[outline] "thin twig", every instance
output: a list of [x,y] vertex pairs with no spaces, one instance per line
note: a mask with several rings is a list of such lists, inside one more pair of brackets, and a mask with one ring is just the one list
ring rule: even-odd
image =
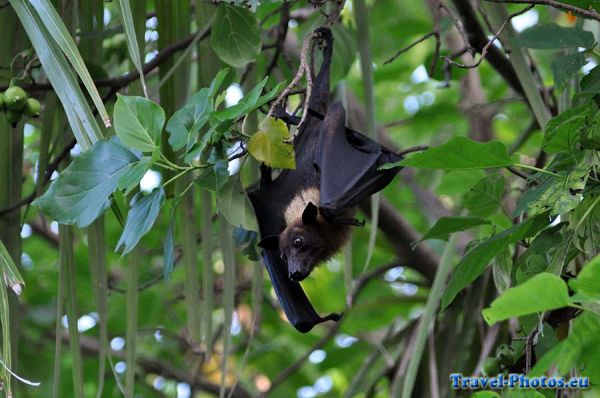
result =
[[431,37],[435,37],[436,41],[436,43],[439,42],[439,32],[437,31],[433,31],[424,35],[418,39],[407,46],[401,49],[395,54],[383,63],[383,65],[385,65],[393,61],[397,58],[402,54],[406,52],[418,44],[426,40]]
[[507,170],[513,174],[517,176],[526,180],[530,179],[529,178],[529,176],[524,173],[523,173],[512,167],[507,167]]
[[[189,36],[179,41],[169,45],[156,54],[154,58],[142,66],[142,70],[145,76],[158,67],[172,56],[173,54],[186,48],[190,45],[196,36],[202,29]],[[118,90],[137,80],[140,76],[138,70],[133,70],[121,76],[104,79],[94,80],[94,84],[98,87],[109,87],[114,90]],[[50,83],[35,83],[21,84],[22,88],[29,92],[44,91],[48,91],[54,89]],[[204,31],[197,40],[203,40],[210,35],[210,29]],[[5,84],[0,86],[0,90],[4,90],[9,86]]]
[[427,150],[429,147],[430,146],[422,145],[418,145],[420,146],[416,146],[405,149],[397,153],[397,155],[402,156],[410,153]]
[[450,64],[451,64],[460,68],[469,69],[476,68],[482,63],[486,56],[489,49],[492,45],[498,38],[504,29],[507,24],[511,19],[528,11],[534,7],[534,5],[531,5],[521,10],[511,14],[504,20],[502,24],[498,30],[482,49],[480,57],[478,61],[472,64],[464,64],[457,62],[446,56],[442,56],[443,59]]
[[[290,84],[280,93],[276,100],[272,103],[266,118],[271,117],[271,116],[275,108],[288,96],[291,91],[305,74],[307,79],[306,98],[305,103],[308,104],[310,100],[310,96],[312,89],[312,79],[310,69],[307,62],[307,56],[312,40],[318,36],[314,33],[311,34],[307,35],[303,43],[300,59],[300,64],[297,72]],[[302,125],[308,113],[306,110],[303,115],[298,126]]]
[[542,5],[547,5],[555,8],[560,9],[574,13],[580,14],[584,16],[595,20],[600,21],[600,13],[593,9],[587,10],[573,5],[560,2],[553,0],[484,0],[487,1],[497,3],[523,4]]

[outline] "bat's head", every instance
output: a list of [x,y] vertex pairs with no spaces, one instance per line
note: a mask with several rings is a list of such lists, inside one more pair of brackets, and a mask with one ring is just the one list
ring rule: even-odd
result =
[[288,265],[289,278],[294,281],[302,281],[311,273],[315,266],[326,259],[327,240],[323,233],[323,229],[318,218],[318,207],[311,202],[309,202],[302,213],[302,217],[287,227],[280,236],[279,241],[279,247],[282,258]]
[[324,261],[329,257],[330,253],[328,240],[321,224],[325,221],[318,219],[318,208],[310,201],[306,206],[300,218],[292,223],[283,231],[279,237],[274,236],[268,237],[262,241],[259,245],[270,250],[279,250],[282,260],[286,261],[288,268],[289,278],[294,281],[302,281],[311,273],[315,266]]

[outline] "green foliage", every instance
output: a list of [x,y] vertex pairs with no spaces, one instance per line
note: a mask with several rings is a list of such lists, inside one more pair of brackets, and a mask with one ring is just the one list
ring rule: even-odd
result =
[[541,312],[564,307],[571,304],[566,283],[559,277],[553,274],[547,273],[540,273],[520,285],[507,290],[499,297],[492,302],[490,307],[483,310],[482,314],[487,323],[491,325],[499,321],[534,313]]
[[[386,233],[378,233],[369,269],[362,273],[370,228],[355,228],[349,258],[335,257],[301,284],[319,313],[346,311],[338,330],[319,327],[301,336],[286,322],[271,294],[261,303],[253,298],[273,291],[267,279],[261,281],[256,221],[245,190],[256,182],[259,161],[277,169],[295,167],[289,130],[282,121],[263,119],[275,97],[296,72],[300,54],[293,47],[332,13],[335,3],[252,2],[248,5],[196,3],[194,22],[175,2],[169,8],[174,14],[157,13],[158,26],[182,28],[179,38],[162,35],[159,55],[145,64],[128,62],[127,47],[132,45],[132,21],[114,3],[91,0],[79,8],[96,7],[96,16],[64,14],[59,27],[39,12],[50,2],[10,0],[36,51],[8,35],[4,25],[17,22],[9,7],[0,14],[3,41],[0,83],[44,88],[45,75],[57,93],[82,152],[64,161],[59,156],[70,141],[61,109],[49,113],[49,99],[35,90],[42,107],[43,122],[27,119],[27,130],[9,130],[4,120],[21,122],[21,113],[0,115],[0,146],[24,139],[24,167],[14,167],[13,152],[4,148],[0,163],[0,211],[34,192],[43,193],[30,209],[0,215],[0,236],[9,250],[0,249],[0,263],[8,286],[27,286],[20,296],[21,341],[40,341],[40,345],[19,344],[18,371],[44,383],[35,390],[14,395],[51,396],[52,335],[62,336],[63,298],[57,288],[55,236],[52,221],[84,227],[112,208],[106,216],[107,327],[110,337],[124,336],[127,321],[126,268],[137,259],[135,291],[139,291],[138,331],[132,323],[126,345],[141,361],[127,373],[136,395],[176,397],[177,382],[197,381],[193,389],[218,391],[222,379],[228,387],[236,380],[251,396],[261,395],[266,379],[274,386],[267,396],[296,396],[331,382],[331,388],[321,396],[389,396],[394,382],[381,375],[395,374],[414,343],[415,324],[426,318],[436,325],[418,335],[423,348],[430,329],[442,397],[449,372],[475,372],[481,352],[480,332],[490,333],[486,323],[500,323],[495,359],[493,375],[525,360],[525,343],[534,333],[531,376],[553,373],[591,376],[593,395],[600,383],[600,287],[600,111],[600,66],[587,71],[583,66],[598,56],[589,21],[570,27],[563,13],[538,5],[539,23],[503,43],[513,51],[505,60],[528,48],[547,50],[524,53],[535,79],[519,79],[520,86],[539,92],[553,116],[544,128],[530,127],[533,111],[524,97],[505,80],[513,64],[505,63],[500,75],[491,49],[480,66],[467,71],[433,55],[458,56],[446,39],[456,21],[448,16],[434,23],[426,2],[367,1],[377,122],[388,126],[382,139],[392,150],[426,144],[430,149],[405,156],[403,175],[382,193],[393,216],[379,220]],[[357,61],[355,21],[348,5],[333,22],[332,96],[346,101],[348,124],[361,132],[364,118],[355,98],[362,98],[364,88]],[[68,289],[75,285],[78,316],[100,312],[92,292],[87,264],[92,245],[77,229],[72,237],[58,237],[73,247]],[[97,88],[113,113],[116,137],[105,140],[80,87],[85,65],[102,85]],[[74,396],[70,378],[74,361],[58,349],[56,396]],[[99,358],[86,349],[81,369],[85,396],[95,394]],[[444,291],[445,274],[435,286],[422,273],[422,261],[442,255],[450,278]],[[145,55],[157,50],[155,20],[135,11],[135,0],[130,0],[136,26],[146,30]],[[139,95],[139,89],[118,86],[143,65],[150,99],[121,95],[114,101],[112,91]],[[184,196],[195,190],[202,199],[180,214],[202,222],[202,234],[187,233],[178,215]],[[4,239],[7,223],[24,225],[21,269],[6,254],[20,242]],[[79,64],[71,46],[90,40],[102,45],[93,64]],[[420,395],[431,396],[428,368],[409,354]],[[200,300],[202,341],[191,341],[189,299]],[[181,266],[185,242],[201,242],[202,260]],[[473,397],[541,397],[537,391],[477,391]],[[285,106],[301,113],[307,80],[299,81]],[[92,346],[101,335],[98,326],[78,333],[74,314],[69,322],[73,334]],[[439,52],[433,35],[385,65],[391,56],[437,28],[441,36]],[[202,275],[202,289],[193,297],[186,290],[190,267]],[[154,63],[186,84],[159,86]],[[102,396],[120,396],[117,379],[108,371]],[[306,361],[286,375],[294,361],[307,357],[317,347],[325,353],[322,362]],[[24,181],[22,196],[6,198],[12,191],[4,181]],[[162,176],[149,194],[139,189],[154,172]],[[315,71],[321,61],[316,45],[306,59]],[[81,20],[94,21],[106,11],[108,26],[82,25]],[[584,9],[599,8],[593,1],[564,1]],[[231,83],[243,93],[239,102],[231,104]],[[212,30],[206,40],[197,33],[186,38],[192,27],[201,31]],[[163,370],[164,388],[156,392],[157,374]],[[59,177],[48,180],[47,166],[55,167]],[[52,35],[68,35],[65,26],[77,33],[77,40]],[[193,366],[191,379],[175,380]],[[112,353],[113,365],[124,353],[118,350]],[[2,306],[3,327],[10,307]],[[161,53],[172,42],[179,50]],[[283,27],[288,32],[285,42],[278,39]],[[478,24],[486,22],[475,7]],[[193,43],[181,52],[184,41]]]
[[258,227],[256,223],[256,219],[248,198],[238,178],[230,178],[217,192],[217,204],[219,210],[231,225],[252,231],[258,231]]
[[464,137],[454,137],[444,144],[438,147],[428,149],[420,153],[415,154],[410,157],[399,162],[400,165],[412,167],[432,169],[457,170],[470,170],[502,167],[513,165],[513,162],[509,156],[506,148],[501,142],[477,142]]
[[447,307],[454,299],[458,293],[477,278],[485,269],[493,258],[509,245],[536,234],[542,229],[548,225],[548,221],[547,214],[542,214],[535,217],[532,217],[475,245],[456,266],[442,298],[442,308]]
[[165,193],[162,187],[153,190],[149,195],[142,192],[137,193],[132,199],[130,203],[130,208],[126,223],[122,234],[118,242],[115,250],[119,251],[122,246],[122,254],[124,255],[130,252],[137,244],[141,238],[151,229],[154,224],[162,206],[165,200]]
[[422,236],[421,240],[436,239],[448,240],[449,234],[466,230],[484,224],[489,224],[489,221],[476,217],[442,217]]
[[134,149],[147,153],[152,153],[160,147],[160,141],[162,129],[165,121],[165,114],[161,107],[157,104],[149,100],[142,97],[131,97],[119,95],[114,108],[114,115],[115,131],[123,143]]
[[581,47],[587,49],[591,49],[595,43],[594,37],[592,33],[577,27],[569,28],[560,26],[556,24],[542,24],[529,28],[522,32],[519,36],[512,40],[512,44],[516,46],[538,49],[549,49],[572,48]]
[[120,180],[139,159],[134,153],[125,147],[116,139],[98,141],[92,148],[73,160],[69,166],[63,170],[44,195],[37,199],[33,203],[54,219],[64,224],[75,224],[81,228],[89,225],[110,207],[112,194],[116,189]]
[[254,60],[259,53],[261,48],[260,32],[258,26],[258,22],[254,13],[240,6],[236,6],[225,3],[220,3],[217,8],[216,17],[211,33],[211,45],[219,57],[228,64],[234,67],[241,67]]

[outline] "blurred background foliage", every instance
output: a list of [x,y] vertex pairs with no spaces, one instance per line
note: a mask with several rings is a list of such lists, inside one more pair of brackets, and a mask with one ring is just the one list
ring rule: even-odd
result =
[[[400,391],[436,266],[447,242],[440,240],[415,243],[440,217],[461,215],[471,189],[490,173],[483,170],[406,169],[384,190],[377,237],[369,267],[365,270],[371,224],[354,230],[350,249],[316,270],[302,285],[319,313],[340,312],[353,292],[358,292],[340,324],[324,323],[307,334],[299,334],[286,320],[262,267],[235,247],[235,292],[226,291],[224,255],[218,249],[208,264],[203,239],[207,231],[219,249],[221,222],[213,195],[194,188],[186,210],[195,216],[195,229],[180,215],[175,225],[174,268],[166,279],[163,247],[171,222],[171,199],[134,251],[124,256],[114,250],[124,228],[112,210],[103,217],[107,279],[106,290],[108,361],[99,384],[99,355],[102,345],[94,270],[90,265],[90,232],[72,228],[74,295],[66,298],[76,303],[78,336],[82,365],[67,348],[75,336],[68,332],[59,290],[59,224],[30,204],[83,148],[73,144],[68,122],[14,9],[21,1],[13,0],[0,7],[0,84],[4,91],[12,80],[43,104],[42,117],[22,120],[14,129],[0,116],[0,237],[22,272],[25,287],[16,305],[11,291],[12,370],[28,380],[42,382],[37,388],[12,380],[14,397],[85,396],[201,397],[221,395],[291,397],[389,397]],[[423,145],[437,146],[458,135],[478,141],[498,140],[517,152],[518,163],[544,168],[548,159],[541,150],[544,134],[525,97],[486,59],[477,68],[465,69],[447,63],[439,56],[450,55],[454,61],[470,64],[479,59],[482,46],[474,41],[473,24],[481,26],[484,43],[497,32],[488,27],[491,17],[481,12],[483,1],[409,1],[373,0],[366,3],[379,141],[397,150]],[[227,65],[216,53],[219,39],[204,33],[216,9],[220,2],[149,0],[65,0],[52,2],[79,49],[111,116],[117,94],[142,95],[144,90],[136,78],[128,79],[136,68],[128,50],[132,37],[126,31],[121,8],[126,2],[131,8],[149,98],[162,106],[168,118]],[[259,28],[261,49],[251,62],[235,65],[225,81],[224,106],[233,106],[265,76],[268,89],[295,76],[303,37],[328,20],[333,26],[335,40],[332,73],[333,96],[345,99],[350,126],[366,132],[363,78],[359,63],[355,1],[290,1],[236,2],[235,7],[249,11]],[[509,263],[509,272],[531,242],[519,247],[507,246],[488,269],[438,317],[423,356],[412,397],[469,396],[449,390],[448,373],[478,374],[481,363],[499,343],[523,342],[524,319],[488,326],[480,314],[496,295],[498,263]],[[597,66],[598,50],[587,51],[585,64],[569,76],[565,91],[556,90],[551,61],[573,49],[530,50],[529,58],[540,92],[553,116],[569,108],[582,76]],[[454,253],[454,263],[480,240],[511,226],[517,201],[528,188],[522,178],[501,169],[505,182],[492,210],[479,215],[490,222],[459,234]],[[510,21],[516,32],[547,23],[584,28],[599,37],[599,21],[540,4]],[[199,290],[208,273],[215,279],[210,289],[215,306],[208,315],[197,310],[203,325],[211,318],[210,341],[197,342],[190,331],[189,307],[196,303],[206,310],[206,285],[193,301],[187,294],[191,276]],[[546,323],[541,338],[534,337],[541,356],[569,333]],[[153,166],[134,189],[149,192],[171,177],[168,171]],[[253,134],[265,115],[266,107],[248,115],[242,132]],[[196,272],[186,268],[182,259],[185,246],[198,249]],[[136,365],[126,361],[128,327],[134,327]],[[257,176],[257,163],[250,160],[242,168],[242,179],[247,187]],[[572,256],[575,274],[598,248]],[[234,293],[233,321],[226,322],[225,298]],[[130,198],[115,192],[114,202],[124,213]],[[562,1],[593,13],[593,2]],[[497,41],[492,46],[505,58],[502,68],[512,68]],[[584,394],[567,396],[598,397],[596,386]],[[294,109],[302,99],[294,95],[287,108]],[[224,329],[231,332],[231,345],[225,348]],[[522,10],[525,5],[508,5],[508,13]],[[184,53],[181,66],[165,76]],[[416,44],[387,63],[393,55],[412,44]],[[591,346],[597,365],[600,348]],[[538,397],[543,393],[525,392],[519,396]],[[438,35],[415,43],[431,31]],[[560,96],[568,97],[567,106],[560,105]],[[485,200],[476,191],[471,201]],[[128,387],[126,373],[136,378]],[[163,137],[163,153],[171,151]],[[588,161],[598,165],[597,152]],[[111,129],[101,129],[106,137],[113,134]],[[64,346],[57,356],[56,341]],[[578,376],[580,367],[567,373]],[[130,325],[134,312],[138,323]]]

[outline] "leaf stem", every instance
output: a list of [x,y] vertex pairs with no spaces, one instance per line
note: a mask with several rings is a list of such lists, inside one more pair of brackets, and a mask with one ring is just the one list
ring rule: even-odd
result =
[[560,175],[556,173],[543,169],[537,167],[524,164],[517,163],[513,166],[527,169],[546,174],[551,175],[556,177],[560,177]]
[[176,175],[166,182],[163,186],[165,187],[185,174],[191,170],[188,169],[184,169],[184,170],[180,172],[180,173]]

